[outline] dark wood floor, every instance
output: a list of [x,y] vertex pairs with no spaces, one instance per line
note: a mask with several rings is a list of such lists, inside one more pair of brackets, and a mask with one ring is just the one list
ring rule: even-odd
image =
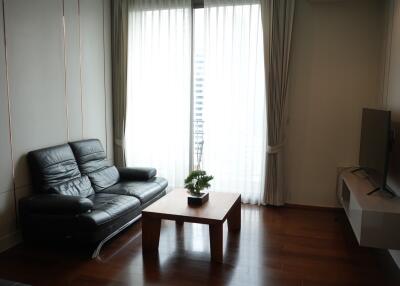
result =
[[397,269],[385,251],[359,247],[343,214],[338,211],[310,210],[287,208],[270,208],[251,206],[242,206],[242,229],[240,234],[230,234],[224,227],[224,264],[209,263],[209,239],[207,226],[194,224],[186,224],[182,227],[176,226],[174,222],[163,222],[160,239],[159,255],[153,256],[142,256],[141,241],[141,223],[137,223],[107,244],[98,260],[90,260],[83,249],[78,250],[67,247],[58,248],[41,246],[20,245],[0,255],[0,278],[14,280],[34,285],[220,285],[400,285]]

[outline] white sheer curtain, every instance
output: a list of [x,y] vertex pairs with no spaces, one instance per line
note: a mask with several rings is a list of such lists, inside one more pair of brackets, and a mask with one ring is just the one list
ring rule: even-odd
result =
[[214,176],[212,184],[212,190],[230,192],[237,192],[242,194],[242,203],[260,204],[264,188],[265,175],[266,127],[265,81],[264,72],[263,41],[260,4],[255,1],[237,0],[204,0],[204,7],[204,118],[203,169]]
[[189,170],[190,100],[191,58],[191,0],[157,0],[147,1],[130,1],[128,20],[128,60],[127,95],[126,154],[127,166],[147,166],[157,168],[158,175],[167,178],[170,187],[176,187],[183,186],[184,179]]

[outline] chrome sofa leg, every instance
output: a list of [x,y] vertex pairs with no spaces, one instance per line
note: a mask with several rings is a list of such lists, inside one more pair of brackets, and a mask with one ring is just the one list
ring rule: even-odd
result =
[[94,259],[98,257],[103,246],[106,242],[119,233],[126,228],[134,223],[140,219],[142,215],[140,213],[138,216],[133,219],[122,226],[118,229],[109,235],[101,241],[99,243],[94,251],[92,255],[92,259]]

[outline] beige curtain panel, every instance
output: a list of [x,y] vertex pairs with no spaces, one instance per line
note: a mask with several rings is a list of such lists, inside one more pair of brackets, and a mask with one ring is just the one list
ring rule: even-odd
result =
[[268,145],[266,157],[266,171],[265,190],[262,202],[267,205],[282,206],[285,202],[285,198],[283,184],[283,155],[285,120],[285,115],[287,107],[287,92],[291,44],[292,30],[295,6],[295,0],[261,0],[264,43],[264,51],[266,86],[267,120],[267,139]]
[[126,165],[124,144],[125,140],[126,113],[127,101],[127,72],[128,24],[128,0],[114,0],[112,3],[112,77],[113,99],[113,111],[114,143],[114,157],[115,165],[122,167]]

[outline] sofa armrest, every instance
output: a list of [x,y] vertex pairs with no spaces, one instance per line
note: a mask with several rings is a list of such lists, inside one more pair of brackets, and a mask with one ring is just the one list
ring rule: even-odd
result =
[[37,195],[21,199],[19,203],[21,211],[29,213],[56,214],[79,214],[87,212],[93,208],[93,202],[89,199],[77,196],[72,196],[53,194],[44,194],[42,195]]
[[154,168],[137,168],[121,167],[123,168],[118,168],[118,170],[120,174],[120,178],[123,180],[129,180],[144,181],[148,180],[152,178],[157,175],[157,170]]

